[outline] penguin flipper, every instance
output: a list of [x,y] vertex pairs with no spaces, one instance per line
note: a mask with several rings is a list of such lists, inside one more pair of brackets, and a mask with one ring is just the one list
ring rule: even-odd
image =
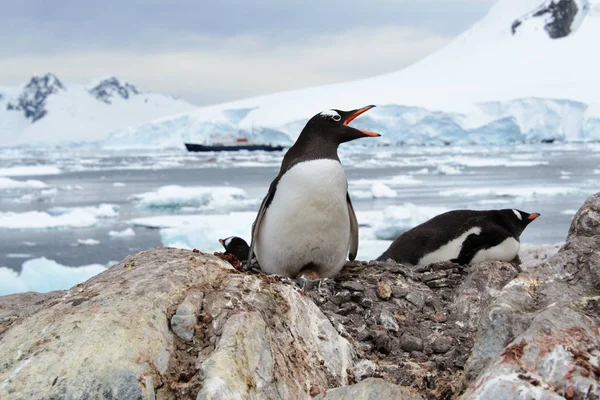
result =
[[257,238],[261,223],[266,211],[273,199],[275,194],[276,188],[278,182],[280,177],[278,176],[271,184],[267,194],[263,200],[260,207],[256,218],[252,225],[251,232],[251,242],[246,262],[246,266],[249,268],[252,259],[254,255],[254,250]]
[[347,200],[348,210],[350,221],[350,231],[349,254],[349,260],[352,261],[356,258],[357,254],[359,241],[358,230],[358,223],[353,207],[353,206],[349,195],[347,191]]
[[502,241],[502,237],[497,231],[493,230],[479,234],[472,234],[468,236],[463,243],[459,256],[456,258],[449,261],[462,265],[468,265],[474,258],[478,251],[497,245]]

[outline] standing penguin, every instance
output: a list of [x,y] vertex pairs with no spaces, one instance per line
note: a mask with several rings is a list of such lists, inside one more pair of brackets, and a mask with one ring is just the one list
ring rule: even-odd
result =
[[528,224],[541,215],[537,213],[530,214],[514,209],[481,211],[463,210],[450,211],[437,216],[399,236],[377,260],[381,261],[389,258],[401,263],[416,265],[427,265],[435,262],[448,260],[461,264],[475,264],[486,260],[511,261],[516,257],[520,248],[519,237]]
[[271,184],[252,227],[252,237],[248,260],[252,259],[254,252],[262,270],[268,273],[294,277],[305,275],[313,279],[334,276],[341,270],[348,254],[350,261],[356,258],[358,246],[358,224],[347,189],[348,183],[337,153],[338,146],[342,143],[365,137],[376,137],[380,134],[349,127],[349,122],[375,106],[371,105],[352,111],[330,110],[317,114],[308,121],[295,143],[285,155],[278,175]]

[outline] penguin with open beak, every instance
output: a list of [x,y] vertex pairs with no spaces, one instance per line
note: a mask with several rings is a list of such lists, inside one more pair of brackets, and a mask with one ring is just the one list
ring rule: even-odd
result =
[[354,261],[358,248],[358,224],[348,191],[348,184],[337,151],[339,144],[361,138],[381,136],[376,133],[348,126],[354,119],[375,106],[371,105],[356,110],[344,111],[333,109],[318,113],[310,119],[294,144],[285,155],[278,175],[272,182],[264,199],[252,227],[252,236],[248,262],[252,259],[254,252],[262,270],[268,273],[282,275],[294,278],[301,275],[313,279],[335,276],[342,268],[347,258]]

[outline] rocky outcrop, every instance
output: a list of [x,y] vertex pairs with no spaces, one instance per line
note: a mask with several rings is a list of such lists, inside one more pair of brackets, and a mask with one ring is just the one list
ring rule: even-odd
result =
[[347,369],[354,364],[354,352],[349,342],[337,334],[332,325],[307,296],[301,294],[295,285],[269,276],[241,274],[228,264],[213,256],[168,248],[158,248],[131,256],[92,279],[69,290],[42,294],[25,293],[0,298],[0,397],[13,399],[50,398],[90,399],[99,398],[192,398],[203,399],[226,398],[308,398],[326,389],[348,383]]
[[7,104],[7,110],[23,111],[26,118],[31,119],[32,122],[36,122],[47,114],[46,105],[47,98],[53,94],[65,89],[62,83],[55,75],[49,73],[41,77],[34,76],[26,86],[21,94],[16,100],[12,101]]
[[124,99],[128,99],[133,96],[141,93],[135,86],[125,82],[121,83],[116,77],[111,77],[103,80],[91,89],[87,91],[98,100],[108,104],[112,103],[111,99],[116,96]]
[[511,26],[512,34],[516,34],[519,28],[530,19],[534,19],[543,18],[545,22],[544,28],[550,38],[555,39],[563,38],[571,34],[577,27],[573,25],[577,18],[580,22],[588,11],[589,7],[588,0],[546,0],[538,7],[526,15],[514,21]]
[[449,399],[536,398],[599,399],[600,347],[598,330],[600,307],[600,194],[591,197],[576,214],[567,241],[557,254],[536,265],[529,262],[520,274],[515,265],[501,262],[488,262],[472,267],[445,262],[415,268],[388,262],[352,262],[334,279],[298,282],[254,271],[241,273],[214,255],[168,248],[158,248],[133,255],[88,281],[69,290],[43,294],[29,293],[0,297],[0,398],[21,399],[29,398],[266,399]]

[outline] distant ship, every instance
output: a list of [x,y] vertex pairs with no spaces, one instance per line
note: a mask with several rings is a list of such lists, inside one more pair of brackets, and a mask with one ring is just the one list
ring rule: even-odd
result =
[[242,150],[257,151],[280,151],[284,149],[284,146],[267,144],[250,144],[247,138],[243,137],[236,138],[234,143],[230,144],[225,144],[217,143],[208,145],[188,143],[184,143],[188,151],[193,152],[227,151],[238,151]]

